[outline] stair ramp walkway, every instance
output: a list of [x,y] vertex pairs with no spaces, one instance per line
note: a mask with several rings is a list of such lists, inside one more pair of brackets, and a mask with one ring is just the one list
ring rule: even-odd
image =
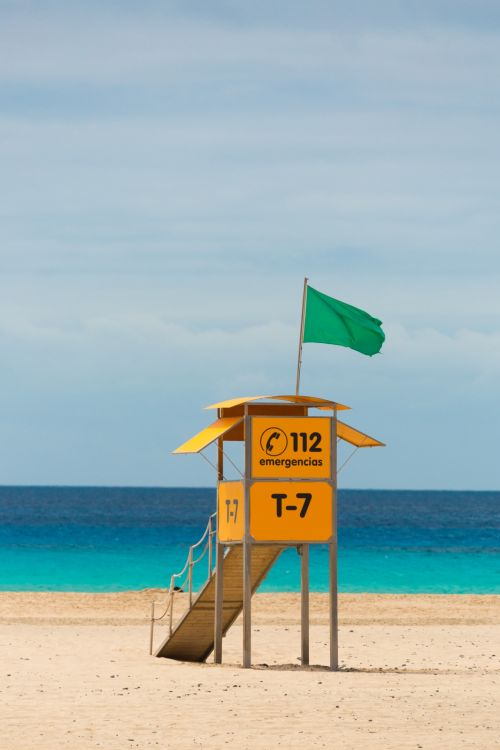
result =
[[[162,615],[155,617],[154,604],[151,616],[150,653],[153,653],[153,633],[154,623],[168,615],[169,633],[154,654],[154,656],[194,662],[204,662],[214,649],[214,631],[216,572],[212,569],[213,561],[213,539],[215,535],[215,513],[210,518],[204,534],[198,543],[191,547],[186,564],[181,572],[172,576],[170,584],[168,605]],[[223,600],[222,631],[224,635],[243,610],[243,546],[239,544],[228,548],[224,557],[223,574]],[[252,548],[251,573],[251,589],[253,595],[285,548],[285,546],[273,545],[257,545]],[[194,566],[203,559],[206,554],[208,559],[208,578],[198,593],[193,595],[192,587]],[[173,614],[175,595],[178,589],[189,592],[189,606],[177,623],[173,626]],[[198,558],[194,558],[195,550],[205,544]],[[184,582],[179,586],[175,585],[176,580],[182,579],[184,575]]]

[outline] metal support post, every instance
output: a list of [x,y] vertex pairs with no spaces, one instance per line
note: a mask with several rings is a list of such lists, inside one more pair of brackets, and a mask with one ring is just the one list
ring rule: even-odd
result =
[[250,518],[250,488],[251,466],[251,419],[248,415],[248,407],[245,405],[245,418],[244,422],[245,438],[245,463],[244,486],[244,527],[243,550],[243,667],[248,669],[251,665],[251,598],[252,594],[251,561]]
[[332,423],[332,475],[333,483],[332,522],[332,540],[329,546],[329,593],[330,615],[330,669],[337,670],[339,665],[338,648],[338,588],[337,557],[338,553],[337,524],[337,411],[335,407]]
[[[214,624],[214,663],[218,664],[222,664],[223,613],[223,601],[224,593],[223,589],[224,575],[224,544],[219,543],[219,522],[218,497],[217,499],[217,519],[216,542],[216,556],[215,589]],[[218,450],[218,480],[220,483],[223,479],[224,462],[223,441],[220,437],[217,444]],[[221,414],[220,408],[218,414],[219,418]]]
[[169,636],[173,635],[172,634],[173,628],[173,621],[174,599],[175,594],[174,587],[174,577],[172,576],[169,593],[170,608],[169,615]]
[[224,544],[217,543],[216,550],[216,564],[215,587],[215,608],[214,631],[214,663],[218,664],[222,663],[223,607],[223,594],[224,562]]
[[303,666],[309,665],[309,544],[303,544],[301,547],[301,662]]
[[335,541],[329,544],[329,566],[330,588],[330,667],[333,671],[338,669],[338,606],[337,583],[337,546]]
[[[224,459],[223,442],[223,438],[219,438],[217,442],[218,454],[217,466],[218,472],[218,481],[222,481],[224,478],[223,472],[224,470]],[[221,410],[218,410],[218,415],[220,419]]]
[[189,608],[191,609],[192,605],[193,593],[193,549],[191,545],[189,552],[188,561],[189,559],[188,566],[188,580],[189,602]]
[[251,545],[249,541],[243,542],[243,665],[245,669],[251,667]]
[[154,631],[155,611],[155,603],[156,602],[152,601],[151,606],[151,614],[150,631],[150,635],[149,654],[152,655],[153,651],[153,635]]
[[307,287],[308,277],[304,278],[303,294],[302,299],[301,320],[299,337],[299,341],[297,365],[296,386],[296,396],[300,395],[299,394],[300,380],[301,369],[302,353],[302,349],[304,330],[305,317],[307,296]]
[[213,560],[212,561],[213,551],[213,547],[212,543],[213,531],[212,516],[210,516],[208,526],[208,579],[210,579],[212,574]]

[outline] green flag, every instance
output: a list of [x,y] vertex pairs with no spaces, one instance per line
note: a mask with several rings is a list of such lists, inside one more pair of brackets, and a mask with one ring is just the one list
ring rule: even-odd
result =
[[381,327],[381,321],[371,316],[367,312],[328,296],[308,286],[305,315],[303,338],[303,342],[312,342],[333,344],[350,348],[370,356],[379,352],[385,339],[385,335]]

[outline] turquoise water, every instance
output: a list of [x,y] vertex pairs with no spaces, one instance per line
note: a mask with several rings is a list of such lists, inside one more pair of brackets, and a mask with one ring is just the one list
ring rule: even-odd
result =
[[[170,575],[183,567],[189,547],[202,533],[215,502],[213,489],[168,488],[164,489],[118,488],[40,488],[0,487],[0,590],[45,590],[112,591],[168,586]],[[339,493],[339,588],[346,592],[500,593],[500,493],[377,491],[345,491]],[[294,548],[285,552],[262,585],[264,591],[295,591],[299,589],[300,560]],[[312,545],[310,565],[311,589],[324,592],[328,586],[327,548]],[[204,580],[207,568],[204,560],[198,567],[196,585]]]

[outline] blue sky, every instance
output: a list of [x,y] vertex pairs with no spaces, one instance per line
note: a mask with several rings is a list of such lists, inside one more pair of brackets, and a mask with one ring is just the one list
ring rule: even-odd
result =
[[301,289],[304,275],[320,290],[363,308],[383,320],[387,338],[382,355],[371,359],[342,348],[307,344],[304,351],[303,391],[351,404],[350,422],[387,442],[387,449],[360,452],[340,476],[344,487],[500,489],[497,442],[500,411],[500,203],[498,169],[500,153],[500,5],[492,2],[253,2],[0,2],[0,333],[1,351],[0,484],[209,485],[214,475],[200,458],[172,457],[168,452],[209,421],[201,406],[223,397],[293,391]]

